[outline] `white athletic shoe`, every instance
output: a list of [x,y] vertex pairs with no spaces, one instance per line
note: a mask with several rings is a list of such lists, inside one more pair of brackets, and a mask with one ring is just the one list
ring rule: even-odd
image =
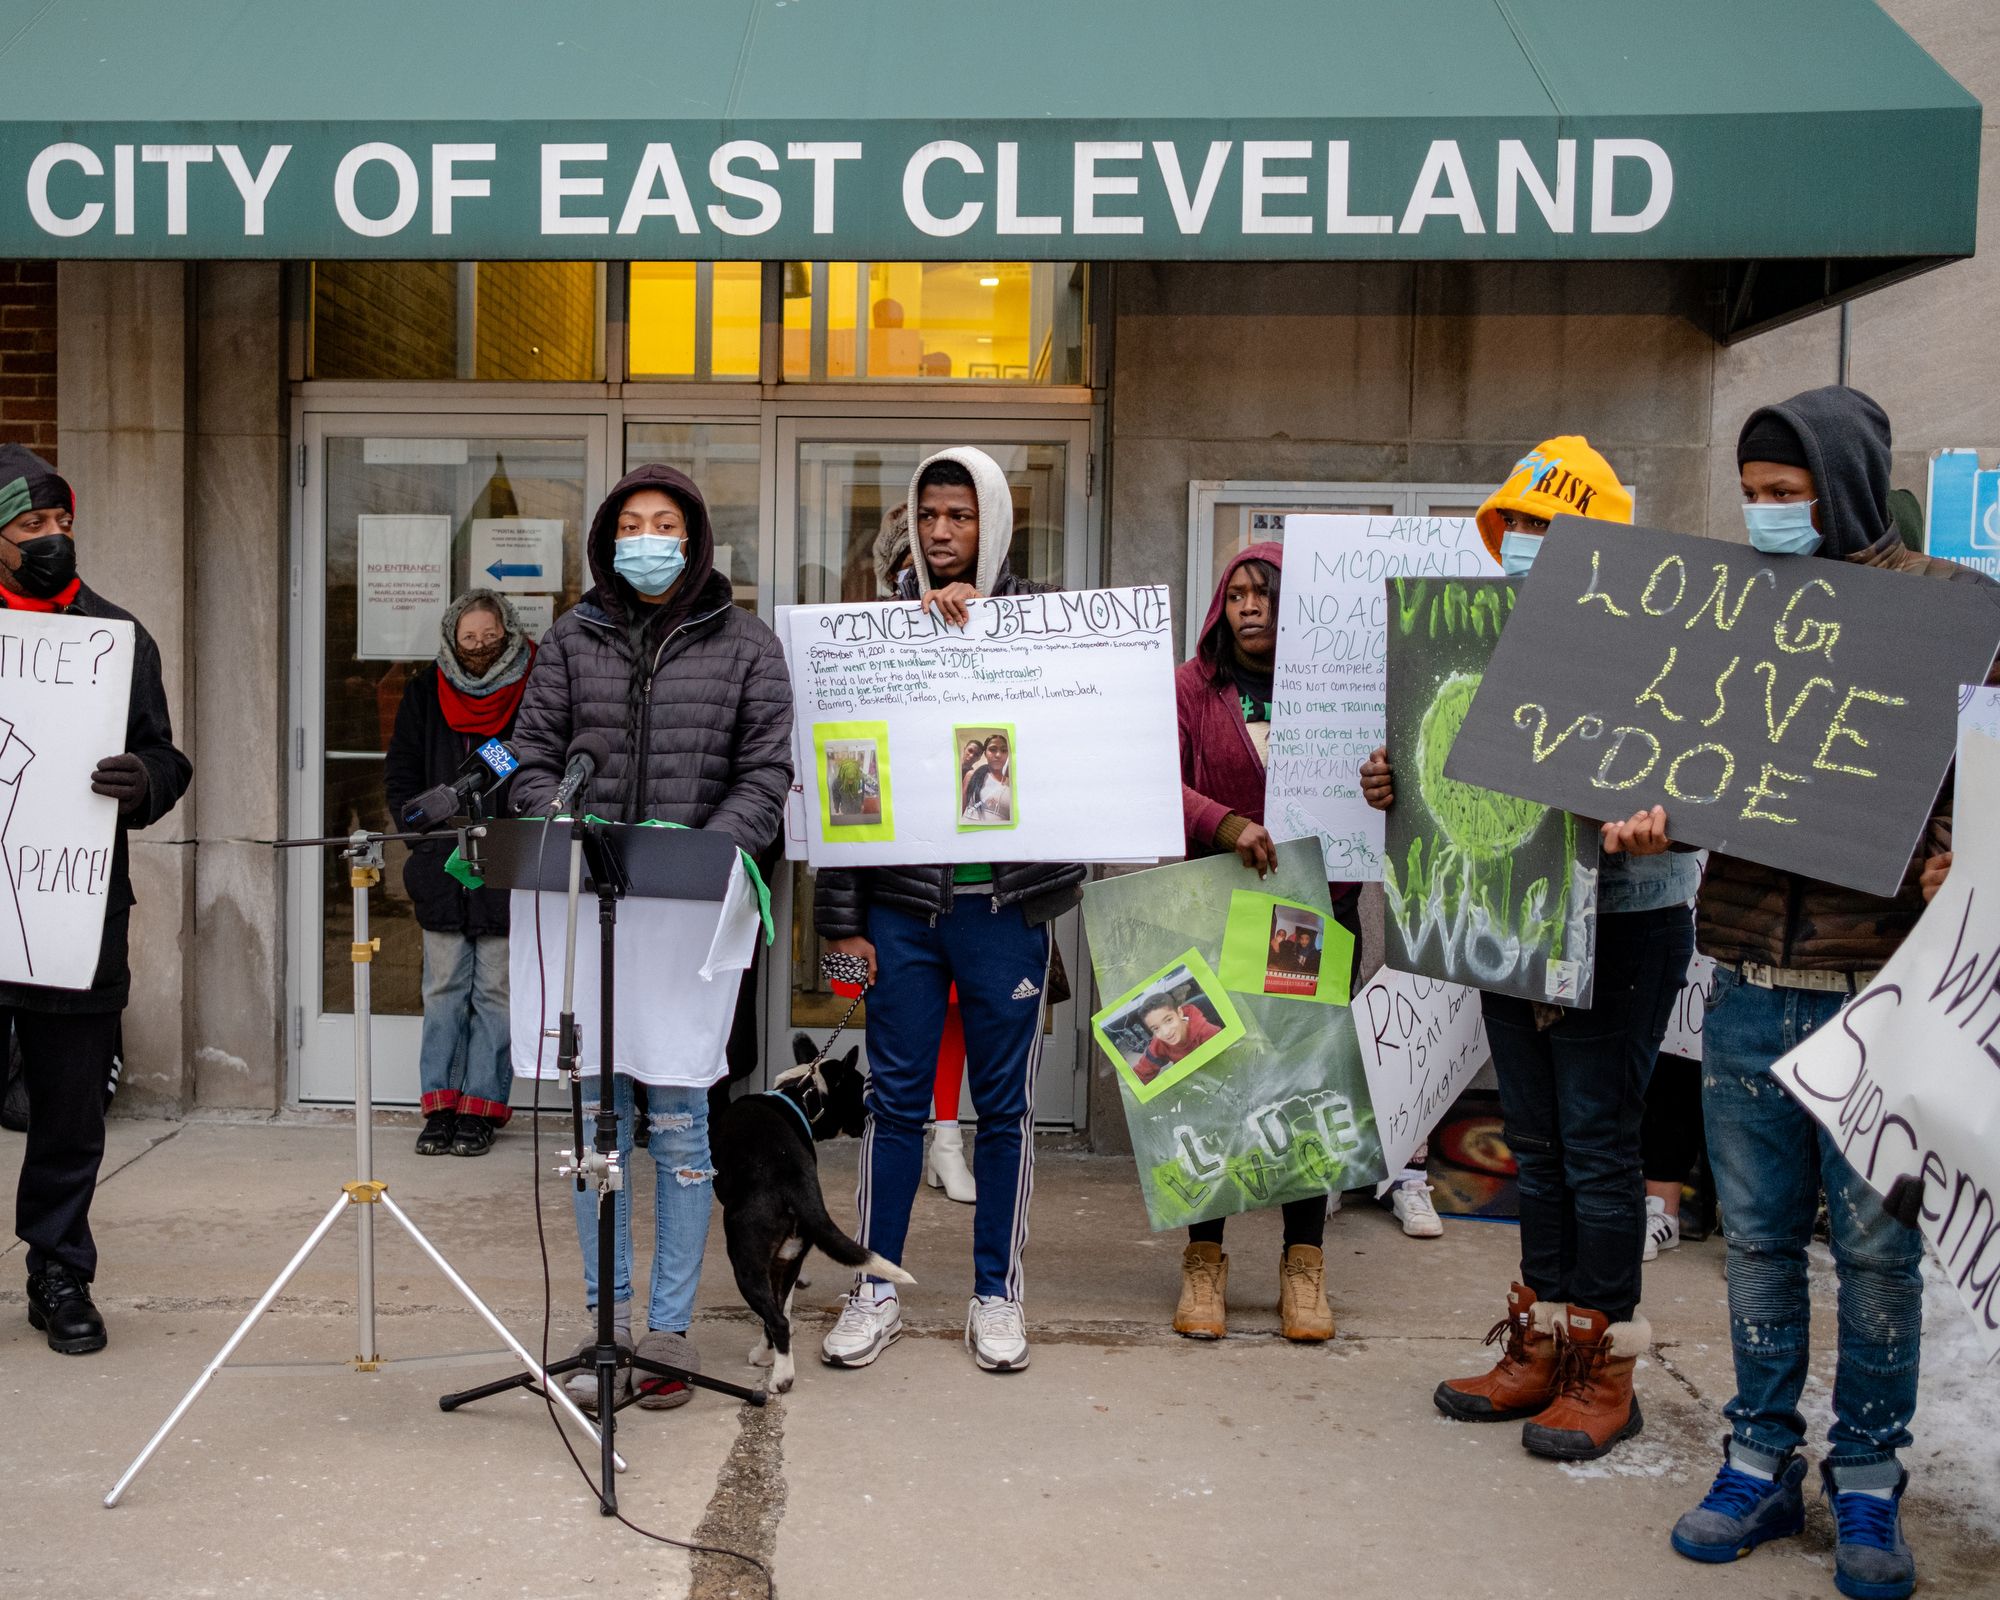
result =
[[1329,1217],[1336,1215],[1342,1210],[1343,1200],[1343,1192],[1335,1191],[1328,1196],[1327,1213]]
[[837,1322],[822,1341],[822,1359],[825,1364],[845,1368],[858,1368],[871,1364],[902,1332],[899,1299],[893,1295],[879,1300],[871,1298],[863,1287],[843,1298],[843,1308]]
[[1655,1260],[1661,1251],[1677,1248],[1680,1242],[1680,1226],[1678,1216],[1666,1212],[1663,1198],[1649,1195],[1646,1199],[1646,1232],[1642,1260],[1648,1262]]
[[1398,1184],[1391,1194],[1391,1208],[1406,1235],[1415,1238],[1439,1238],[1444,1231],[1441,1220],[1430,1198],[1430,1185],[1416,1180],[1407,1180]]
[[1004,1372],[1024,1369],[1029,1365],[1030,1355],[1023,1308],[1019,1302],[999,1297],[975,1297],[969,1302],[965,1342],[979,1367],[985,1370]]

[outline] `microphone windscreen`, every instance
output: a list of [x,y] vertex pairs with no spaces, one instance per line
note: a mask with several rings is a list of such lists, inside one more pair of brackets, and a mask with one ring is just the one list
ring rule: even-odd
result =
[[608,741],[601,733],[587,730],[577,735],[568,746],[567,761],[574,762],[579,756],[586,756],[591,760],[596,771],[602,772],[609,762],[612,750]]
[[402,811],[401,820],[405,828],[415,831],[430,831],[449,821],[458,812],[459,800],[456,792],[450,785],[441,785],[424,792],[407,803]]

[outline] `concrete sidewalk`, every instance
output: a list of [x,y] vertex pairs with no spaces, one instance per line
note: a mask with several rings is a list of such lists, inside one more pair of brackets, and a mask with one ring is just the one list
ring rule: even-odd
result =
[[[1278,1218],[1263,1213],[1230,1224],[1232,1338],[1197,1346],[1168,1332],[1180,1239],[1148,1234],[1129,1163],[1052,1150],[1040,1162],[1028,1272],[1034,1366],[1017,1376],[978,1373],[959,1345],[969,1278],[970,1211],[924,1192],[910,1243],[905,1339],[868,1371],[835,1373],[810,1357],[845,1281],[820,1257],[799,1306],[799,1387],[762,1413],[704,1396],[674,1414],[625,1413],[623,1510],[648,1529],[751,1549],[772,1559],[785,1600],[926,1597],[1398,1596],[1831,1597],[1831,1521],[1815,1500],[1807,1536],[1728,1568],[1699,1570],[1670,1553],[1665,1532],[1712,1476],[1731,1383],[1719,1243],[1685,1246],[1649,1269],[1647,1307],[1663,1346],[1641,1375],[1647,1430],[1602,1463],[1566,1470],[1525,1456],[1514,1428],[1446,1424],[1428,1398],[1439,1378],[1480,1369],[1516,1254],[1510,1226],[1449,1220],[1442,1241],[1410,1241],[1373,1205],[1350,1209],[1329,1224],[1329,1281],[1341,1334],[1329,1347],[1291,1348],[1276,1337]],[[112,1346],[95,1358],[57,1358],[25,1323],[18,1242],[0,1271],[0,1467],[6,1486],[0,1593],[10,1597],[378,1596],[758,1596],[762,1584],[739,1566],[658,1546],[602,1518],[536,1400],[508,1395],[445,1417],[434,1400],[510,1363],[223,1372],[113,1512],[98,1501],[351,1177],[350,1127],[117,1120],[95,1213]],[[383,1119],[378,1166],[399,1202],[524,1342],[539,1344],[542,1297],[525,1126],[480,1161],[415,1158],[409,1119]],[[1927,1445],[1921,1410],[1907,1523],[1926,1596],[1994,1595],[1999,1507],[1966,1503],[1967,1473]],[[244,1362],[340,1361],[355,1354],[353,1226],[345,1218],[239,1353]],[[494,1347],[494,1338],[384,1215],[377,1258],[381,1354],[399,1359]],[[755,1337],[721,1253],[718,1216],[695,1336],[709,1372],[754,1384],[743,1357]],[[548,1177],[542,1195],[557,1298],[551,1352],[565,1353],[585,1329],[567,1187]],[[837,1217],[851,1217],[853,1145],[823,1150],[825,1186]],[[1831,1354],[1830,1285],[1819,1283],[1814,1346]],[[18,1168],[20,1137],[0,1134],[0,1164]],[[545,1167],[566,1133],[544,1133]]]

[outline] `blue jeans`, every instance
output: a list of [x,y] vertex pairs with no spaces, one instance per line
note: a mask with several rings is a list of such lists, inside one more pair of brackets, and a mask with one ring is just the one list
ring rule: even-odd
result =
[[[686,1332],[692,1320],[713,1199],[713,1177],[708,1138],[707,1090],[648,1085],[648,1152],[655,1166],[655,1229],[647,1326],[653,1331]],[[626,1174],[626,1186],[617,1192],[614,1304],[631,1300],[634,1262],[631,1226],[632,1162],[635,1140],[634,1080],[614,1074],[614,1105],[618,1118],[620,1160]],[[597,1191],[575,1193],[575,1216],[583,1257],[587,1306],[594,1310],[598,1302]],[[583,1085],[587,1120],[600,1104],[602,1078],[586,1078]],[[584,1137],[592,1137],[588,1119]]]
[[420,1051],[420,1080],[424,1113],[453,1109],[505,1122],[510,1116],[508,1101],[511,1088],[508,939],[503,935],[471,936],[426,930],[423,935],[423,1024]]
[[1050,936],[1046,926],[1029,927],[1018,905],[995,910],[989,893],[955,895],[951,910],[931,922],[877,905],[869,910],[869,935],[877,950],[880,981],[867,998],[866,1038],[870,1068],[857,1197],[862,1244],[900,1265],[922,1167],[924,1125],[929,1114],[949,991],[956,982],[966,1050],[966,1074],[978,1121],[972,1164],[978,1192],[973,1229],[975,1293],[1020,1300],[1033,1172],[1033,1093],[1042,1050],[1042,996],[1049,966]]
[[1729,1303],[1737,1392],[1727,1407],[1736,1452],[1770,1467],[1805,1442],[1805,1422],[1797,1408],[1808,1367],[1810,1311],[1807,1257],[1822,1185],[1826,1194],[1838,1288],[1838,1356],[1828,1461],[1851,1469],[1889,1462],[1912,1441],[1907,1427],[1916,1406],[1922,1317],[1921,1236],[1893,1219],[1826,1132],[1771,1076],[1770,1066],[1839,1012],[1845,995],[1747,985],[1733,972],[1718,968],[1704,1026],[1703,1109],[1710,1155],[1728,1248]]

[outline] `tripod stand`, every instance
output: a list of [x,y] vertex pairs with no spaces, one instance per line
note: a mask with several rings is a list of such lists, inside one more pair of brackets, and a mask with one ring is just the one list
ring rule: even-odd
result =
[[[687,831],[645,830],[598,822],[578,814],[571,819],[566,883],[565,959],[558,1033],[558,1073],[569,1085],[575,1142],[559,1172],[576,1180],[578,1192],[596,1188],[597,1293],[595,1343],[589,1351],[467,1390],[441,1396],[438,1406],[447,1413],[476,1400],[522,1388],[544,1395],[562,1393],[548,1381],[576,1371],[595,1371],[602,1458],[599,1485],[600,1512],[607,1517],[618,1512],[614,1478],[616,1413],[638,1398],[615,1399],[620,1369],[709,1390],[755,1406],[766,1404],[766,1394],[637,1355],[616,1342],[613,1287],[616,1281],[616,1196],[625,1185],[611,1081],[615,1052],[615,964],[618,903],[633,891],[620,838],[644,858],[650,892],[662,898],[719,899],[735,862],[734,846],[721,836]],[[599,934],[599,1093],[592,1146],[586,1151],[579,1033],[574,1008],[577,915],[586,865],[597,901]],[[559,886],[544,882],[541,843],[547,822],[524,822],[489,829],[486,881],[539,891]]]
[[[381,1205],[514,1355],[533,1368],[535,1360],[389,1195],[387,1184],[373,1178],[372,1143],[371,964],[380,942],[369,935],[368,892],[381,878],[384,842],[428,835],[357,832],[346,838],[287,840],[279,844],[298,847],[341,846],[353,895],[353,986],[356,1144],[355,1178],[341,1186],[342,1193],[106,1496],[103,1505],[114,1508],[129,1485],[346,1210],[352,1208],[357,1222],[358,1289],[358,1353],[348,1363],[292,1363],[299,1366],[344,1366],[366,1373],[392,1363],[379,1355],[375,1334],[374,1207]],[[575,1422],[596,1438],[597,1430],[559,1388],[553,1395]],[[456,1356],[403,1358],[413,1363],[476,1358],[505,1352],[482,1351]],[[608,1427],[603,1434],[606,1461],[614,1462]]]

